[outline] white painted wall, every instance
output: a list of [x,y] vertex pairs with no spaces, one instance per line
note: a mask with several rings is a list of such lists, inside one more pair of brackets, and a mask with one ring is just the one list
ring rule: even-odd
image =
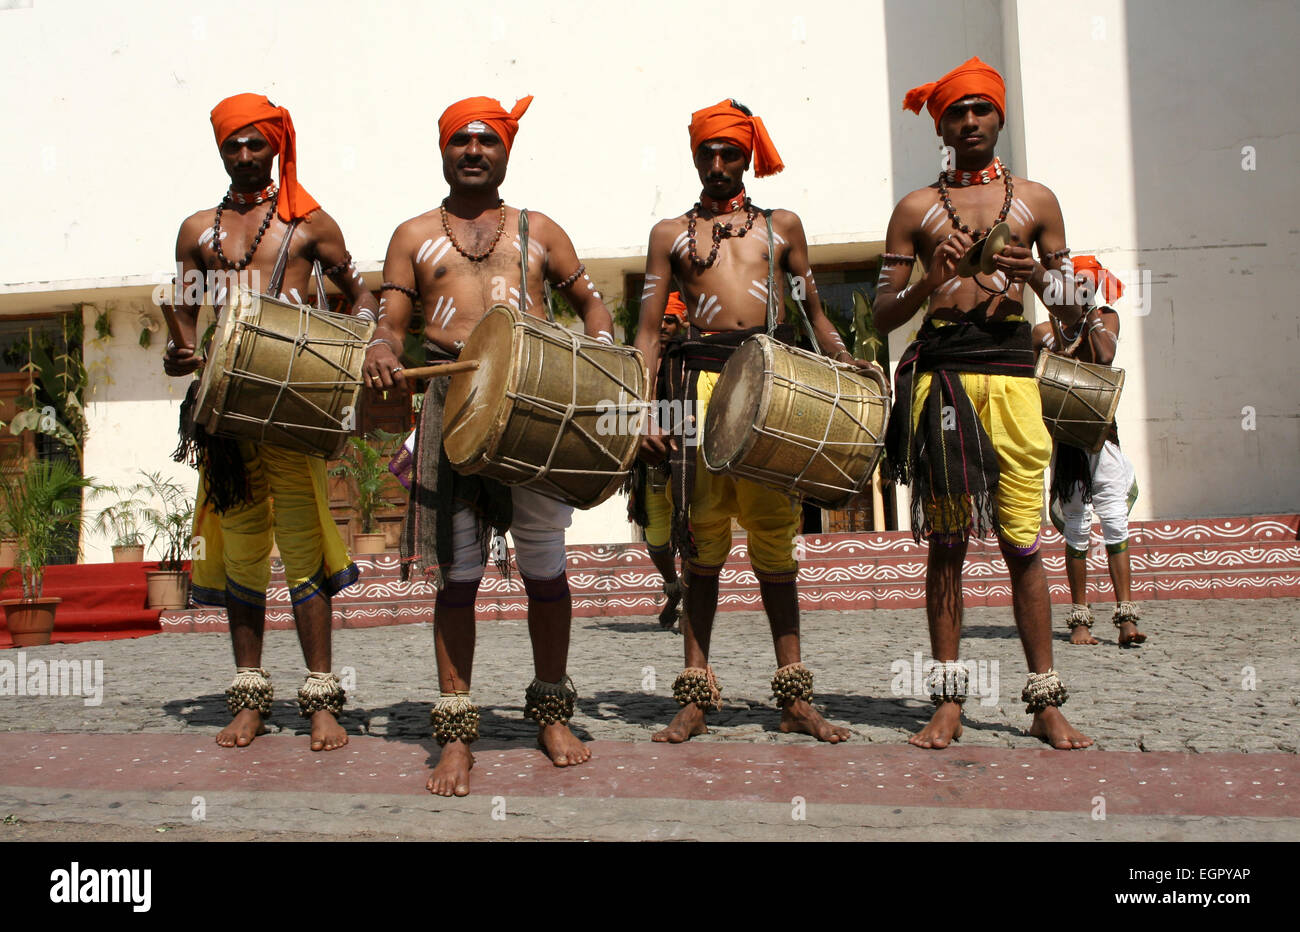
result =
[[[167,337],[164,328],[153,334],[153,348],[140,347],[140,314],[147,313],[157,320],[159,312],[148,302],[138,300],[83,306],[83,319],[87,338],[84,355],[89,385],[85,401],[88,431],[83,472],[99,483],[127,487],[143,480],[140,470],[159,473],[193,492],[197,483],[197,473],[191,468],[172,462],[171,453],[176,448],[179,407],[189,380],[167,378],[161,370],[160,354]],[[111,539],[87,531],[83,533],[83,559],[87,562],[111,562]],[[94,320],[102,309],[108,312],[113,332],[111,338],[95,338]],[[89,501],[86,518],[92,522],[98,509],[112,501],[111,497]],[[157,546],[146,551],[146,559],[160,559],[163,554]]]
[[[589,2],[545,6],[512,1],[472,9],[416,2],[230,2],[219,17],[209,5],[155,2],[113,4],[42,0],[29,8],[0,11],[0,116],[14,144],[0,148],[0,173],[10,181],[0,225],[0,314],[66,310],[72,300],[123,301],[169,269],[181,217],[218,199],[226,186],[207,118],[212,105],[228,94],[254,89],[291,108],[298,129],[301,180],[341,223],[362,269],[377,270],[395,224],[435,204],[445,191],[436,157],[436,118],[448,103],[470,94],[537,95],[517,138],[505,196],[558,218],[614,298],[621,270],[636,269],[652,222],[690,206],[698,192],[685,133],[691,111],[733,94],[763,116],[789,168],[749,186],[757,201],[798,210],[813,244],[869,256],[898,197],[935,176],[937,142],[928,119],[900,111],[902,93],[976,53],[1007,72],[1009,125],[1000,150],[1016,170],[1052,186],[1064,208],[1070,245],[1118,269],[1135,268],[1151,276],[1145,317],[1127,297],[1120,362],[1129,372],[1120,430],[1144,486],[1136,517],[1280,511],[1298,507],[1293,464],[1300,446],[1293,362],[1300,339],[1288,288],[1297,263],[1297,114],[1289,99],[1300,78],[1291,48],[1300,30],[1296,6],[1257,0],[1226,8],[1204,1],[878,0],[793,7],[773,0],[705,5],[686,0],[622,6]],[[87,471],[118,477],[140,465],[168,468],[179,386],[161,376],[156,358],[133,344],[137,330],[116,337],[91,402]],[[573,540],[626,539],[620,501],[575,519]],[[1240,170],[1245,145],[1257,147],[1257,171]],[[1254,407],[1257,430],[1242,431],[1243,407]]]
[[[1128,380],[1119,414],[1122,446],[1135,463],[1142,494],[1133,512],[1137,518],[1260,513],[1300,508],[1296,463],[1300,448],[1300,387],[1295,374],[1300,335],[1293,282],[1300,256],[1300,191],[1294,172],[1300,161],[1300,114],[1294,104],[1300,69],[1294,50],[1300,31],[1300,7],[1287,3],[1127,2],[1056,3],[1036,0],[1018,3],[1021,75],[1026,111],[1027,171],[1057,191],[1074,252],[1095,252],[1108,268],[1139,270],[1149,287],[1122,275],[1131,291],[1120,304],[1123,332],[1117,364],[1126,368]],[[1255,171],[1243,170],[1248,145],[1255,150]]]
[[[24,144],[0,151],[0,174],[29,181],[12,193],[0,263],[0,283],[146,274],[170,266],[176,229],[185,214],[219,199],[226,184],[207,117],[212,106],[228,94],[255,90],[290,108],[298,134],[300,180],[342,225],[354,256],[380,261],[397,223],[434,205],[445,193],[437,151],[437,117],[450,102],[477,93],[500,97],[507,107],[526,93],[537,97],[521,124],[504,193],[508,201],[549,212],[567,229],[583,254],[643,249],[653,221],[691,206],[698,192],[686,131],[691,111],[734,95],[764,117],[789,170],[751,187],[761,201],[796,207],[817,235],[846,238],[881,230],[892,204],[888,145],[881,135],[890,106],[869,92],[883,81],[885,61],[881,3],[823,4],[801,11],[771,0],[702,6],[689,0],[644,4],[500,2],[489,7],[409,2],[229,2],[218,17],[208,4],[165,2],[100,3],[44,0],[27,9],[0,12],[0,83],[29,92],[5,94],[0,106],[4,126],[21,127]],[[709,33],[734,51],[721,68],[695,51]],[[842,165],[839,184],[825,183],[835,164]]]

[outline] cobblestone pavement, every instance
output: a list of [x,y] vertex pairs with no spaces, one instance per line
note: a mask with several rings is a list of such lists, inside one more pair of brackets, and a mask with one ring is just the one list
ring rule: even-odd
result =
[[[293,696],[304,672],[294,632],[268,632],[264,661],[278,688],[270,732],[251,752],[217,751],[211,739],[228,720],[223,692],[234,669],[226,634],[165,634],[140,639],[23,649],[22,662],[69,660],[103,664],[102,702],[88,706],[84,697],[15,695],[4,664],[19,664],[19,650],[0,651],[0,729],[29,763],[0,763],[0,811],[11,818],[0,829],[0,841],[147,839],[496,839],[933,840],[937,839],[1300,840],[1300,812],[1290,813],[1296,769],[1300,599],[1146,602],[1141,626],[1150,638],[1139,650],[1118,650],[1106,605],[1097,607],[1099,647],[1068,646],[1057,605],[1056,663],[1071,693],[1065,712],[1105,752],[1183,752],[1172,756],[1050,752],[1025,733],[1029,720],[1018,697],[1027,671],[1009,609],[972,608],[966,614],[964,658],[975,663],[965,736],[953,752],[919,752],[904,743],[931,709],[916,674],[929,656],[923,611],[811,612],[804,616],[804,657],[815,673],[816,704],[854,734],[849,746],[836,752],[806,736],[781,734],[768,686],[775,665],[765,618],[761,613],[723,613],[714,631],[713,656],[727,708],[710,716],[710,733],[657,761],[665,791],[631,791],[635,759],[645,775],[650,736],[675,714],[670,685],[682,666],[681,637],[661,630],[653,618],[576,619],[569,667],[580,693],[574,724],[580,735],[601,742],[597,761],[564,778],[535,751],[535,727],[522,718],[523,689],[532,675],[527,628],[523,621],[479,624],[474,687],[483,716],[475,794],[462,800],[431,797],[421,791],[431,752],[428,712],[435,694],[432,631],[428,624],[334,632],[335,671],[352,683],[343,723],[359,740],[343,751],[311,756]],[[910,791],[912,802],[877,805],[873,789],[841,804],[820,796],[797,823],[777,793],[708,796],[709,773],[687,760],[703,742],[715,742],[718,773],[734,775],[770,750],[805,766],[849,753],[847,764],[863,763],[851,746],[875,745],[880,767],[923,779],[963,777],[964,800],[941,781],[925,793],[890,777],[888,792]],[[411,779],[360,790],[332,790],[306,776],[303,766],[350,772],[384,770],[384,757],[416,762],[396,768]],[[1079,786],[1079,805],[1070,812],[1023,795],[996,796],[998,773],[1020,775],[1024,787]],[[221,756],[216,778],[173,777],[162,746],[188,736],[198,740],[178,753]],[[1273,796],[1238,795],[1219,769],[1254,761],[1263,769],[1246,794],[1274,785]],[[1186,782],[1170,788],[1180,806],[1143,809],[1134,793],[1164,776]],[[134,735],[111,747],[119,766],[97,777],[98,756],[74,735]],[[1090,815],[1101,780],[1070,784],[1102,764],[1110,768],[1111,819]],[[854,792],[862,775],[826,782],[824,767],[819,792]],[[78,754],[82,763],[48,781],[35,773]],[[497,819],[494,782],[510,788],[508,820]],[[604,780],[605,788],[578,799],[567,781]],[[206,794],[207,822],[191,819],[194,791]],[[134,766],[148,771],[149,786],[116,775]],[[49,744],[50,759],[31,756]]]
[[[1102,750],[1296,752],[1300,672],[1300,599],[1169,601],[1143,603],[1142,628],[1150,639],[1137,650],[1118,650],[1107,604],[1097,607],[1099,647],[1076,647],[1065,642],[1062,606],[1057,606],[1056,664],[1071,694],[1064,711]],[[117,733],[218,731],[228,721],[223,692],[234,671],[227,634],[163,634],[140,639],[24,649],[26,659],[66,659],[103,662],[103,704],[88,707],[83,698],[0,695],[0,731]],[[816,701],[829,719],[847,726],[859,742],[898,743],[924,723],[930,711],[915,673],[929,656],[923,611],[807,612],[803,618],[804,659],[815,672]],[[574,725],[588,738],[645,741],[676,712],[670,685],[682,666],[681,637],[661,631],[653,618],[575,619],[569,667],[580,696]],[[405,625],[334,632],[334,670],[354,681],[342,721],[351,734],[417,739],[428,736],[428,709],[436,694],[431,626]],[[1043,745],[1024,733],[1029,722],[1019,698],[1027,669],[1008,608],[969,608],[962,653],[976,668],[963,746],[1037,749]],[[721,613],[713,638],[712,661],[722,686],[727,708],[710,716],[708,741],[806,743],[810,737],[780,734],[769,686],[775,664],[765,618],[761,613]],[[532,674],[526,623],[494,622],[479,624],[473,698],[482,708],[482,746],[532,740],[535,728],[522,718],[523,690]],[[294,632],[274,631],[267,634],[264,662],[278,690],[270,732],[307,733],[293,697],[305,671]],[[0,654],[16,664],[18,650]]]

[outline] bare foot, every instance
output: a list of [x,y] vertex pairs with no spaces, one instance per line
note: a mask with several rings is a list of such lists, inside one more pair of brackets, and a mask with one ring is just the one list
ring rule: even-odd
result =
[[466,796],[469,792],[469,774],[474,764],[474,758],[467,744],[457,739],[445,745],[426,785],[430,793],[442,796]]
[[1093,740],[1072,727],[1065,718],[1058,707],[1049,707],[1035,714],[1029,731],[1030,735],[1038,738],[1060,750],[1080,749],[1093,745]]
[[220,732],[216,738],[216,743],[223,747],[247,747],[256,737],[266,734],[266,729],[261,716],[257,710],[245,708],[240,710],[228,726]]
[[656,742],[681,743],[695,736],[705,734],[708,730],[705,723],[705,712],[695,703],[689,703],[681,709],[667,727],[656,733],[651,739]]
[[823,718],[807,701],[797,700],[783,709],[780,730],[784,733],[802,733],[811,735],[819,740],[831,743],[837,743],[848,740],[851,733],[845,728],[832,725]]
[[1120,624],[1118,638],[1118,644],[1120,648],[1135,647],[1143,643],[1148,637],[1139,631],[1135,622],[1131,621],[1125,621]]
[[572,732],[566,724],[556,723],[540,727],[538,737],[539,746],[549,756],[556,767],[577,766],[587,761],[591,756],[590,750]]
[[951,742],[959,739],[963,730],[961,722],[961,704],[949,701],[941,704],[937,707],[929,723],[918,733],[908,738],[909,743],[915,746],[928,749],[942,749],[948,747]]
[[1072,629],[1069,643],[1077,645],[1097,645],[1101,642],[1093,636],[1090,628],[1085,625],[1077,625]]
[[344,729],[330,712],[324,710],[320,710],[313,713],[311,719],[311,751],[332,750],[342,747],[348,743],[348,737]]

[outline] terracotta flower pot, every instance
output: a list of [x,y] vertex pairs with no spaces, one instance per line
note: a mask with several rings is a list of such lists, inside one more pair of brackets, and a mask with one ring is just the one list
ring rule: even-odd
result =
[[7,567],[13,567],[17,562],[18,540],[7,538],[0,541],[0,566]]
[[191,580],[187,571],[177,571],[158,570],[147,572],[147,607],[151,609],[175,610],[188,608]]
[[114,563],[119,563],[142,562],[144,557],[144,545],[113,545],[112,550]]
[[353,536],[353,551],[358,554],[367,554],[371,555],[385,553],[387,548],[384,534],[380,532],[370,534],[358,533]]
[[20,600],[0,600],[5,612],[6,624],[14,645],[20,647],[47,645],[51,643],[51,636],[54,626],[55,612],[61,598],[44,598],[30,601]]

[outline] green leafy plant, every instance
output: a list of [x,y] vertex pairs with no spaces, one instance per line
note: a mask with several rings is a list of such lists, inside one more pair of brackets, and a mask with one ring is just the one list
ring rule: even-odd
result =
[[328,471],[331,476],[348,478],[354,482],[357,489],[356,502],[362,524],[361,533],[374,533],[375,515],[382,502],[382,494],[390,474],[387,467],[388,460],[404,438],[401,434],[376,429],[366,437],[350,437],[342,458]]
[[21,576],[23,599],[28,601],[41,598],[45,567],[62,553],[76,548],[82,525],[81,490],[92,485],[91,480],[81,477],[71,464],[58,460],[40,460],[29,464],[19,472],[6,470],[0,488],[0,509],[3,513],[2,523],[8,527],[17,541],[16,567]]
[[140,511],[140,518],[147,532],[151,535],[148,546],[161,545],[163,557],[159,565],[160,570],[181,571],[188,553],[193,531],[194,502],[188,491],[178,483],[165,479],[161,473],[141,471],[145,479],[130,488],[129,494],[139,497],[144,504]]
[[82,400],[88,381],[88,374],[82,362],[81,347],[83,332],[79,308],[75,313],[62,318],[62,340],[58,341],[48,333],[39,333],[29,330],[27,339],[14,344],[6,352],[6,358],[31,377],[29,384],[17,403],[19,410],[8,425],[12,434],[17,435],[27,430],[52,436],[64,445],[80,466],[87,429]]
[[857,289],[853,295],[854,311],[852,320],[853,324],[853,350],[855,357],[880,362],[883,366],[888,367],[888,360],[880,355],[888,349],[884,336],[874,326],[873,309],[870,299],[864,291]]
[[122,488],[110,485],[95,488],[96,497],[115,495],[117,500],[98,511],[92,525],[93,530],[111,539],[113,546],[138,546],[144,544],[144,533],[141,524],[146,503],[138,494],[139,487]]

